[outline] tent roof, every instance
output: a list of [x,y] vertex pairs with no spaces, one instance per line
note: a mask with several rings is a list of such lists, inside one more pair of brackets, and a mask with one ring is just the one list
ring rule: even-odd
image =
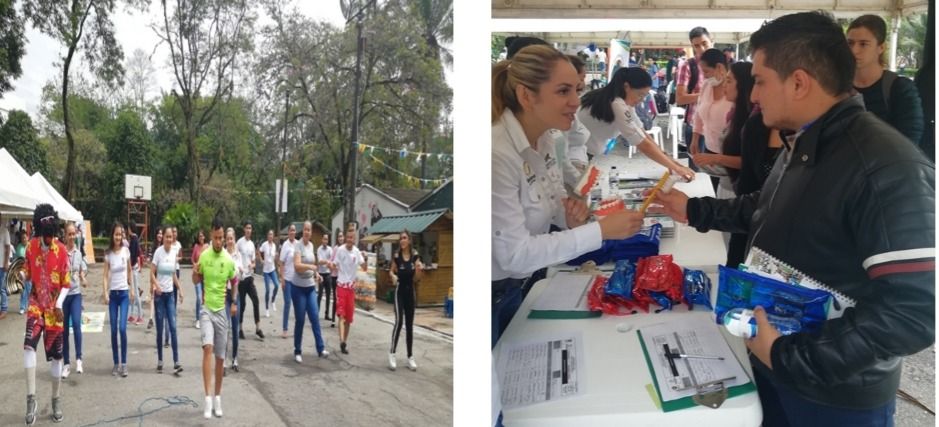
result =
[[448,209],[433,210],[401,215],[389,216],[384,217],[373,225],[369,230],[370,233],[377,234],[397,233],[406,229],[414,233],[418,233],[422,232],[439,218],[448,212]]
[[4,216],[31,217],[36,205],[42,203],[41,194],[35,190],[32,180],[26,172],[6,149],[0,149],[0,212]]
[[37,191],[43,191],[42,198],[46,200],[50,200],[52,204],[56,209],[60,218],[64,220],[78,222],[83,221],[83,215],[66,200],[60,194],[39,172],[35,172],[31,178]]
[[837,17],[855,17],[865,13],[890,14],[897,12],[905,15],[926,10],[929,0],[732,0],[717,2],[713,0],[492,0],[492,19],[516,18],[537,19],[554,18],[577,19],[618,19],[627,18],[638,19],[661,18],[749,18],[770,19],[790,13],[822,9],[830,11]]

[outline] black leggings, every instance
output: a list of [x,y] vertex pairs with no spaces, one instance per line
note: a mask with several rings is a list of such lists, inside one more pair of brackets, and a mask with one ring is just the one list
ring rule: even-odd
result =
[[[331,276],[329,273],[321,274],[323,278],[322,291],[318,293],[317,300],[317,304],[324,313],[324,320],[330,320],[335,321],[335,288],[336,284],[335,282],[336,278]],[[332,305],[333,308],[332,315],[330,315],[330,301],[331,297],[333,302]],[[326,304],[325,306],[320,303],[325,295]]]
[[392,334],[392,343],[390,351],[393,355],[395,353],[402,326],[406,326],[406,334],[407,356],[412,358],[413,330],[413,324],[415,311],[416,297],[415,289],[412,284],[399,283],[395,291],[395,322]]
[[246,307],[246,302],[245,298],[246,294],[250,297],[253,304],[253,312],[255,323],[256,324],[260,323],[259,306],[259,300],[256,288],[253,282],[253,276],[246,277],[240,281],[238,286],[239,296],[239,307],[240,311],[239,316],[239,328],[240,330],[243,323],[245,307]]

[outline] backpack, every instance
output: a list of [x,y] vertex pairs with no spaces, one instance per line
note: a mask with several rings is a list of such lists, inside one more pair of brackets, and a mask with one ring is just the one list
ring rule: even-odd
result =
[[893,83],[899,76],[894,72],[889,70],[885,70],[882,79],[882,85],[884,101],[887,106],[889,112],[890,104],[890,95]]
[[[693,90],[697,85],[699,77],[698,68],[696,61],[693,57],[689,61],[689,72],[691,73],[686,90],[687,94],[693,93]],[[672,105],[676,104],[677,96],[677,87],[669,95],[668,103]],[[681,107],[687,107],[688,104],[678,105]]]

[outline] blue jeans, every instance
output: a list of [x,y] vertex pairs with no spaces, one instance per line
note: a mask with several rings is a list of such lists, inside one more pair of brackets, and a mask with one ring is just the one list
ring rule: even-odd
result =
[[291,307],[292,291],[293,285],[291,281],[285,279],[285,288],[283,293],[284,299],[283,322],[283,330],[285,333],[288,329],[289,312]]
[[[24,288],[21,293],[20,302],[20,311],[25,312],[28,307],[28,298],[32,288],[32,283],[27,279],[24,283]],[[0,285],[4,285],[1,281]]]
[[754,369],[753,371],[763,411],[763,427],[787,427],[791,425],[810,427],[893,427],[896,407],[896,398],[892,399],[887,404],[877,408],[862,410],[839,408],[824,405],[806,400],[784,385],[777,384]]
[[[127,290],[113,290],[109,292],[109,312],[111,339],[112,355],[113,362],[116,366],[118,363],[127,364],[127,336],[126,331],[128,316],[129,295]],[[118,351],[118,331],[120,335],[120,361]]]
[[163,361],[163,349],[164,337],[163,333],[164,325],[163,319],[166,319],[171,342],[174,363],[178,363],[178,349],[176,325],[176,308],[175,291],[173,292],[164,292],[155,297],[156,325],[157,328],[156,341],[159,363]]
[[[226,302],[225,309],[229,319],[229,324],[232,325],[231,329],[232,337],[232,359],[237,359],[239,338],[239,329],[233,326],[238,324],[238,306],[237,301],[232,301],[232,298],[226,296]],[[231,313],[231,307],[233,304],[236,308],[236,315],[232,316]]]
[[66,365],[70,364],[69,351],[69,334],[70,328],[74,330],[76,360],[82,359],[82,340],[81,325],[82,303],[82,294],[68,295],[63,303],[63,313],[66,324],[64,330],[63,341],[64,363]]
[[[279,283],[276,271],[273,271],[269,273],[263,273],[264,280],[265,286],[265,309],[269,309],[269,304],[275,300],[279,286]],[[273,283],[273,296],[270,295],[271,288],[270,284]]]
[[292,286],[291,293],[293,301],[295,319],[294,342],[294,355],[301,355],[301,348],[304,323],[305,323],[304,314],[309,318],[314,336],[317,354],[323,353],[325,346],[322,336],[318,317],[317,296],[315,286],[304,287]]
[[197,322],[201,312],[202,300],[203,296],[204,298],[203,291],[203,283],[197,283],[194,285],[195,291],[195,295],[194,299],[195,299],[196,319]]
[[0,268],[0,312],[5,313],[8,311],[8,288],[4,285],[5,281],[6,273],[5,269]]
[[[498,295],[494,294],[492,298],[491,323],[491,344],[493,349],[494,347],[520,306],[522,301],[521,280],[515,279],[505,279],[505,281],[515,281],[516,283],[505,286],[505,292]],[[495,283],[502,282],[497,280]]]

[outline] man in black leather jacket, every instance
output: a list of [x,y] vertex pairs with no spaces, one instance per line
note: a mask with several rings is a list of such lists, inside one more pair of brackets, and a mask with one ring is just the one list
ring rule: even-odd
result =
[[935,204],[934,167],[904,136],[849,98],[855,64],[841,30],[826,13],[800,13],[774,19],[751,37],[755,85],[751,99],[762,107],[765,125],[793,132],[761,191],[733,199],[689,198],[677,190],[656,197],[665,213],[702,231],[750,232],[748,250],[756,246],[856,301],[840,318],[827,320],[820,332],[782,336],[767,322],[764,310],[756,310],[759,334],[747,342],[764,410],[763,425],[892,426],[902,357],[921,351],[934,343],[934,290]]

